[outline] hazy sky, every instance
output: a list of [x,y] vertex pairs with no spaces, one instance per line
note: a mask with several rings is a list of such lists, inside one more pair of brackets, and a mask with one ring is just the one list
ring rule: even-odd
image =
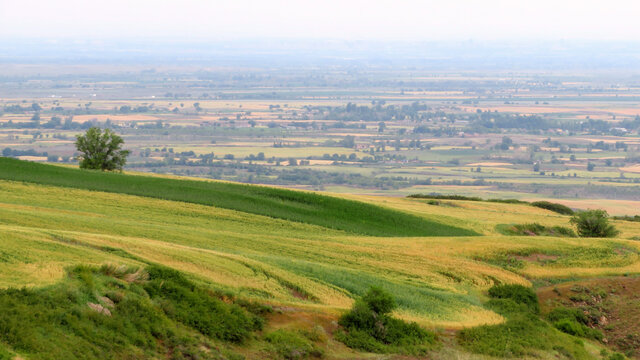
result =
[[0,0],[0,38],[15,37],[70,38],[118,38],[163,37],[223,40],[227,39],[272,37],[287,38],[382,39],[430,40],[471,39],[477,40],[548,39],[640,40],[640,5],[639,1],[601,0],[533,0],[422,0],[326,0],[320,1],[258,0]]

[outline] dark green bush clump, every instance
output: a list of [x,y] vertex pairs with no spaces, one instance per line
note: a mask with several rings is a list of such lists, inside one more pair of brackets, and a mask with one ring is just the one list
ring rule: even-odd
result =
[[535,201],[537,202],[532,202],[531,205],[537,207],[552,211],[560,214],[567,215],[573,215],[574,211],[570,208],[564,205],[556,203],[554,203],[546,201]]
[[572,209],[564,205],[545,201],[529,202],[516,199],[483,199],[479,197],[474,197],[459,195],[424,194],[412,194],[407,196],[410,198],[429,199],[440,200],[453,200],[476,201],[481,201],[512,204],[527,204],[559,213],[567,215],[573,215],[574,213]]
[[489,289],[489,296],[495,299],[508,299],[518,304],[523,304],[532,312],[537,314],[540,310],[537,295],[532,289],[521,285],[510,285],[496,285]]
[[603,335],[599,330],[588,327],[589,319],[583,312],[578,309],[563,307],[562,306],[554,309],[549,313],[548,318],[558,330],[574,336],[583,337],[602,341]]
[[396,308],[396,303],[391,294],[378,287],[373,287],[361,298],[356,301],[351,311],[340,317],[339,324],[344,328],[344,332],[338,333],[335,338],[352,348],[379,353],[404,353],[421,354],[426,352],[435,342],[435,335],[423,329],[416,323],[408,323],[390,316],[391,311]]
[[599,330],[590,328],[571,319],[566,318],[557,321],[552,324],[559,330],[565,333],[575,336],[593,339],[598,340],[602,340],[603,334]]
[[566,227],[558,226],[549,227],[536,223],[532,223],[530,224],[519,224],[508,227],[504,229],[504,233],[508,235],[544,236],[569,237],[577,237],[576,233],[571,229]]
[[578,322],[586,325],[588,322],[588,318],[583,312],[578,309],[573,308],[569,308],[561,306],[554,309],[549,313],[547,317],[551,322],[555,322],[564,319],[571,319]]
[[490,202],[502,203],[513,204],[528,204],[528,202],[520,200],[514,199],[488,199],[485,201]]
[[412,194],[407,196],[407,197],[412,198],[429,199],[444,200],[455,200],[478,201],[482,201],[484,200],[478,197],[471,197],[459,195],[451,195],[429,194]]
[[640,222],[640,215],[628,216],[630,215],[627,215],[623,216],[613,216],[612,218],[616,220],[621,220],[635,222]]
[[571,223],[576,225],[578,233],[581,237],[615,237],[620,233],[608,220],[608,213],[603,210],[587,210],[589,211],[580,212],[574,215],[571,219]]

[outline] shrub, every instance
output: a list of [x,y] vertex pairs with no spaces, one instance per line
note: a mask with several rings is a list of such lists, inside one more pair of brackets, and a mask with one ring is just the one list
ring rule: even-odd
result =
[[630,215],[627,215],[623,216],[613,216],[612,218],[616,220],[621,220],[635,222],[640,222],[640,215],[628,216]]
[[368,308],[378,314],[387,314],[394,310],[397,306],[395,300],[391,294],[385,291],[379,287],[371,287],[369,291],[362,297],[362,301],[363,301],[367,304]]
[[502,315],[507,316],[511,314],[516,314],[527,313],[531,312],[527,304],[518,303],[511,299],[492,299],[487,303],[487,307],[496,312]]
[[396,352],[411,353],[424,353],[435,341],[435,335],[423,329],[415,323],[408,323],[388,316],[397,305],[391,294],[378,287],[372,287],[362,298],[357,300],[351,310],[340,318],[339,323],[345,330],[337,334],[335,338],[352,348],[371,352],[384,353]]
[[528,204],[528,202],[516,199],[488,199],[485,201],[490,202],[502,203],[511,204]]
[[529,224],[519,224],[511,226],[502,231],[508,235],[516,235],[539,236],[547,236],[570,237],[577,237],[576,233],[571,229],[566,227],[558,226],[549,227],[536,223]]
[[482,201],[482,199],[478,197],[471,197],[460,195],[449,195],[429,194],[412,194],[407,196],[407,197],[412,198],[429,199],[444,200],[454,200],[475,201]]
[[554,226],[552,227],[547,227],[544,232],[543,235],[551,236],[570,237],[577,237],[576,233],[571,229],[566,227],[558,226]]
[[490,199],[484,200],[479,197],[472,197],[460,195],[443,195],[437,194],[431,193],[433,194],[411,194],[406,197],[413,198],[425,199],[442,200],[453,200],[476,201],[482,201],[502,203],[515,204],[528,204],[528,202],[520,200],[514,199]]
[[583,337],[598,340],[602,340],[603,336],[602,332],[596,329],[591,328],[572,319],[565,318],[560,320],[553,323],[554,327],[563,332],[574,336]]
[[593,339],[602,340],[603,336],[602,332],[596,329],[593,329],[587,326],[589,320],[585,314],[578,309],[562,307],[562,306],[554,309],[549,313],[548,318],[558,330],[571,335]]
[[497,299],[509,299],[517,303],[526,305],[528,309],[535,313],[539,313],[539,306],[537,294],[531,289],[521,285],[494,285],[488,292],[490,297]]
[[564,205],[556,203],[554,203],[546,201],[535,201],[537,202],[532,202],[531,205],[537,207],[549,210],[560,214],[569,215],[573,215],[574,211],[570,208]]
[[587,210],[589,211],[580,212],[574,215],[571,219],[571,223],[576,225],[578,233],[581,237],[615,237],[620,233],[613,225],[609,223],[607,211],[601,210]]
[[586,325],[588,322],[588,318],[583,312],[578,309],[572,308],[568,308],[563,306],[559,306],[561,307],[554,308],[547,316],[550,321],[554,322],[558,321],[562,319],[572,319],[576,321]]

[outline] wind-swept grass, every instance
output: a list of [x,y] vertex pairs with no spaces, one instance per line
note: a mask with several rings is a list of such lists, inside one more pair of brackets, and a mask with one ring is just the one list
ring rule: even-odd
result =
[[120,193],[201,204],[322,226],[358,234],[377,236],[461,236],[478,235],[473,231],[440,223],[409,214],[366,203],[306,192],[231,183],[173,179],[158,177],[129,175],[81,170],[4,158],[0,158],[0,179],[19,181],[99,191]]

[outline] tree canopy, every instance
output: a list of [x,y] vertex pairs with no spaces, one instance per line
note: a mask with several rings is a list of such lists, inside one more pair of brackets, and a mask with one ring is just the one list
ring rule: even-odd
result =
[[124,143],[123,139],[110,129],[101,129],[97,127],[92,127],[86,131],[85,135],[78,135],[75,143],[78,151],[82,153],[80,157],[80,168],[107,171],[112,171],[117,170],[121,171],[126,162],[126,159],[129,154],[129,150],[121,150]]

